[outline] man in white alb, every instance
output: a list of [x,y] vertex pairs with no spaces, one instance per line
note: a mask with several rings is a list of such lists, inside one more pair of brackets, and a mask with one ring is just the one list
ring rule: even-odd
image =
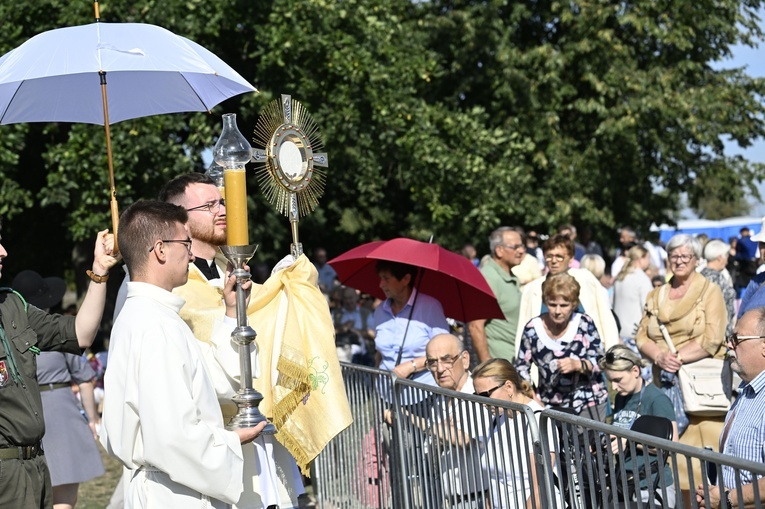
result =
[[[182,207],[157,201],[141,201],[131,206],[120,217],[119,246],[131,276],[124,305],[112,331],[108,369],[105,376],[105,394],[101,442],[109,454],[117,457],[130,472],[125,492],[126,509],[153,507],[171,508],[206,507],[224,508],[238,499],[242,491],[243,454],[241,444],[251,441],[263,430],[264,422],[254,428],[230,431],[224,428],[215,390],[198,342],[178,313],[185,301],[171,292],[187,282],[192,243],[185,225],[189,215]],[[233,330],[236,316],[234,278],[229,278],[223,289],[226,312]]]

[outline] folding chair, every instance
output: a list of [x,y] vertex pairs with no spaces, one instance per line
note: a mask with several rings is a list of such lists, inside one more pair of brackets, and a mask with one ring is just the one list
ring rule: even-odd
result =
[[[662,473],[668,459],[668,455],[659,450],[649,449],[649,460],[647,465],[645,454],[641,449],[636,451],[636,457],[632,457],[631,447],[625,447],[623,461],[631,460],[633,472],[624,472],[626,476],[627,494],[623,493],[624,482],[621,477],[622,468],[617,475],[617,484],[619,503],[616,507],[627,508],[637,507],[636,498],[640,496],[641,484],[646,480],[654,496],[652,504],[650,500],[642,505],[646,507],[663,507],[660,486]],[[636,432],[661,438],[671,440],[673,435],[672,422],[667,418],[649,415],[644,415],[636,419],[630,429]],[[650,480],[655,474],[655,479]]]

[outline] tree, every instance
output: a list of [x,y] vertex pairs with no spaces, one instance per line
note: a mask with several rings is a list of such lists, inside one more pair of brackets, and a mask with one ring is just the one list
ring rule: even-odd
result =
[[[466,111],[480,106],[498,128],[511,130],[529,141],[522,173],[531,177],[523,191],[512,197],[518,205],[510,221],[549,228],[568,220],[591,225],[602,233],[626,222],[646,229],[651,222],[673,221],[683,192],[687,192],[693,207],[703,198],[725,199],[763,177],[763,166],[723,155],[722,138],[727,137],[744,147],[763,134],[761,95],[764,81],[746,76],[741,70],[715,71],[709,64],[729,56],[732,44],[751,44],[761,37],[755,13],[761,2],[592,1],[570,2],[547,1],[429,2],[433,28],[432,46],[439,55],[443,78],[437,82],[434,95]],[[719,188],[705,184],[718,181]]]
[[[163,181],[184,171],[204,171],[203,152],[214,144],[223,112],[237,112],[240,130],[249,138],[261,108],[284,92],[305,104],[320,127],[330,160],[326,191],[318,209],[301,221],[301,238],[309,255],[320,244],[334,254],[365,241],[403,235],[439,243],[455,250],[468,241],[485,248],[488,232],[502,224],[518,224],[545,231],[565,222],[589,225],[602,241],[611,240],[613,227],[628,223],[645,230],[651,222],[670,222],[676,217],[683,192],[697,210],[715,200],[729,203],[763,177],[763,167],[723,153],[723,138],[745,147],[763,135],[763,80],[750,78],[740,70],[714,70],[710,64],[729,55],[732,44],[753,44],[762,37],[755,19],[761,1],[732,1],[530,1],[290,0],[257,6],[243,0],[163,2],[113,0],[100,4],[104,21],[155,23],[208,47],[262,91],[231,99],[207,114],[180,114],[137,119],[112,126],[118,194],[123,208],[137,199],[155,196]],[[48,275],[68,268],[73,244],[90,241],[96,229],[108,226],[108,188],[103,131],[99,126],[59,124],[3,125],[0,140],[0,212],[7,217],[5,233],[12,251],[25,256],[9,259],[9,272],[32,267]],[[21,9],[2,0],[0,10],[8,30],[0,49],[7,51],[40,31],[92,20],[91,6],[48,0]],[[276,260],[287,252],[290,239],[287,219],[277,214],[264,198],[253,175],[249,180],[250,237],[261,245],[255,260]],[[42,236],[32,225],[50,225]]]

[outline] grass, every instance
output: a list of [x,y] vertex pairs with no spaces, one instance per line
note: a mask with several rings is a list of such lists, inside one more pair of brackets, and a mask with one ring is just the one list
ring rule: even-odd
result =
[[78,498],[77,509],[104,509],[108,504],[111,496],[118,482],[122,472],[122,466],[117,459],[108,456],[99,443],[99,447],[104,465],[106,469],[106,473],[102,476],[87,482],[80,484]]

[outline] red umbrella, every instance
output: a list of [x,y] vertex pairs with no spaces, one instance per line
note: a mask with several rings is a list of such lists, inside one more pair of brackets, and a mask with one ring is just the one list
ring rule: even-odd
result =
[[465,257],[449,251],[435,244],[426,243],[406,238],[397,238],[387,241],[375,241],[354,248],[328,262],[337,273],[339,280],[344,284],[382,299],[386,297],[379,287],[379,278],[376,271],[376,261],[383,260],[405,263],[424,269],[417,278],[416,286],[418,290],[439,300],[443,307],[445,315],[456,320],[466,322],[478,319],[505,318],[495,296],[480,271]]

